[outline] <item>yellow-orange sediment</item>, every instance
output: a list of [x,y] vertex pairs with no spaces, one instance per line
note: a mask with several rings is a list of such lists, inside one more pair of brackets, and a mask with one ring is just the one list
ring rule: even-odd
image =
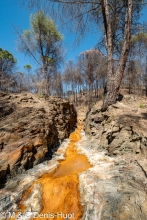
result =
[[[80,197],[78,187],[79,181],[78,177],[78,173],[79,173],[91,167],[87,159],[84,155],[78,154],[75,145],[76,142],[80,140],[80,132],[83,126],[79,125],[77,129],[70,135],[70,142],[65,155],[65,160],[60,162],[59,168],[52,173],[46,174],[36,181],[34,183],[30,189],[25,192],[23,196],[22,201],[19,206],[20,210],[24,211],[25,209],[23,202],[29,195],[34,184],[39,183],[42,185],[42,203],[43,207],[40,213],[51,213],[56,214],[61,213],[63,214],[74,213],[74,220],[80,220],[83,212],[83,208],[80,204]],[[42,218],[47,220],[55,219],[60,220],[66,219],[62,217],[64,216],[59,217],[59,216],[53,218]],[[34,218],[40,220],[41,218]]]

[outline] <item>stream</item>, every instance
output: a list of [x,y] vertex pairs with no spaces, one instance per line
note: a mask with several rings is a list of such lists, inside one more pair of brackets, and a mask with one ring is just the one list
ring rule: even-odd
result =
[[10,219],[38,219],[36,220],[43,219],[48,220],[52,219],[57,220],[67,219],[81,220],[83,212],[83,208],[80,203],[79,182],[78,174],[86,170],[91,167],[89,161],[88,163],[87,157],[83,155],[78,153],[76,149],[76,142],[80,141],[81,137],[80,133],[83,125],[79,124],[76,130],[70,134],[69,140],[70,141],[66,150],[65,156],[65,160],[60,160],[59,165],[56,169],[49,173],[45,174],[40,178],[33,182],[32,186],[27,189],[23,194],[21,201],[19,204],[19,211],[15,218]]

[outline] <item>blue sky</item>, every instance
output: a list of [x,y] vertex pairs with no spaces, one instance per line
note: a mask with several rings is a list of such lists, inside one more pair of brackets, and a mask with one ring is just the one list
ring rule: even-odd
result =
[[[17,60],[17,65],[19,69],[19,71],[24,71],[23,65],[30,64],[35,67],[35,62],[30,58],[17,50],[17,45],[16,43],[17,37],[13,27],[14,26],[21,28],[23,30],[29,29],[29,20],[30,14],[36,12],[31,10],[27,8],[22,7],[18,4],[17,4],[15,0],[0,0],[0,48],[7,50],[13,54],[13,55]],[[89,35],[81,42],[80,46],[75,48],[73,45],[74,40],[74,36],[71,34],[66,34],[66,36],[63,32],[64,36],[64,43],[66,47],[66,54],[65,59],[67,60],[71,59],[74,60],[79,53],[85,50],[86,50],[90,49],[96,45],[97,40],[98,40],[96,35]]]
[[[30,14],[34,12],[34,11],[28,9],[20,6],[21,5],[17,4],[15,0],[0,0],[0,47],[3,49],[7,50],[12,53],[17,60],[19,71],[24,71],[23,65],[30,64],[35,67],[35,62],[30,58],[21,53],[17,50],[16,41],[17,39],[16,34],[12,26],[16,26],[22,29],[22,30],[29,29],[29,20]],[[73,47],[74,35],[72,34],[67,34],[63,33],[64,35],[64,43],[66,47],[66,55],[65,59],[68,60],[70,59],[75,60],[79,53],[84,51],[90,49],[95,46],[98,40],[98,35],[93,35],[89,34],[80,44],[81,45],[77,47]],[[143,21],[147,20],[146,10],[141,20]]]

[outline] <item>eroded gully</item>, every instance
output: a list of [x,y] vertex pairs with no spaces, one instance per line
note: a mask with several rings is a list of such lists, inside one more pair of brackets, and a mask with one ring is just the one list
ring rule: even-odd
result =
[[[31,187],[23,194],[21,201],[19,205],[19,212],[24,213],[26,212],[26,202],[34,191],[36,188],[36,198],[34,195],[34,200],[30,201],[36,203],[35,199],[40,196],[40,204],[36,204],[36,206],[40,206],[40,213],[44,219],[48,220],[53,219],[61,220],[62,219],[69,219],[74,217],[74,220],[80,220],[83,212],[83,208],[80,203],[80,196],[78,187],[79,181],[78,174],[81,172],[86,170],[91,167],[88,161],[86,156],[79,154],[76,149],[76,142],[80,141],[81,137],[80,133],[82,129],[82,125],[78,123],[78,126],[76,130],[70,134],[70,141],[65,154],[65,160],[60,161],[59,167],[52,172],[44,175],[33,183]],[[43,218],[35,216],[35,218],[31,217],[30,219],[36,219],[38,220]],[[51,212],[54,215],[50,216]],[[37,211],[35,210],[29,210],[32,211]]]

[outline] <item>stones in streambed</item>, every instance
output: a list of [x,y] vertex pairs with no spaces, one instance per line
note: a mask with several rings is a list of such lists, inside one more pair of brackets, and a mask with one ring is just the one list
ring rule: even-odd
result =
[[[15,211],[15,213],[18,209],[18,206],[17,206],[20,201],[22,197],[23,192],[27,190],[32,184],[33,182],[44,174],[50,172],[55,169],[58,165],[58,162],[55,160],[50,161],[46,164],[39,164],[34,167],[34,168],[29,170],[27,174],[21,174],[11,180],[8,181],[6,185],[0,193],[0,201],[2,201],[1,211]],[[7,198],[9,195],[9,203],[7,202]],[[39,200],[36,200],[36,204],[37,202]],[[33,198],[34,194],[32,197]],[[36,205],[37,207],[37,204]]]
[[116,168],[110,168],[109,166],[109,171],[105,169],[101,170],[103,173],[101,177],[100,167],[96,167],[97,169],[97,173],[90,171],[85,172],[85,173],[80,175],[80,181],[81,197],[82,203],[84,207],[84,214],[81,220],[89,220],[93,219],[94,220],[99,220],[103,219],[105,220],[109,219],[111,220],[118,219],[122,220],[131,219],[136,219],[143,220],[147,219],[147,215],[146,211],[147,205],[147,200],[145,186],[143,187],[141,183],[138,183],[139,179],[135,181],[132,177],[128,176],[124,177],[126,173],[121,176],[120,175]]
[[[6,210],[9,212],[18,210],[18,208],[17,206],[21,199],[24,192],[25,191],[32,185],[34,181],[41,177],[43,175],[47,173],[49,173],[56,169],[58,166],[59,165],[58,160],[63,160],[66,149],[67,148],[70,141],[68,140],[70,139],[65,139],[60,146],[57,152],[59,152],[57,154],[53,155],[53,159],[48,161],[46,161],[33,167],[33,168],[26,171],[26,173],[20,174],[7,181],[7,182],[4,188],[0,190],[0,201],[2,200],[1,212]],[[10,201],[8,205],[6,202],[6,197],[8,196],[10,197]]]
[[84,154],[88,159],[92,167],[86,171],[79,174],[79,186],[81,198],[81,203],[84,209],[82,220],[108,220],[106,219],[115,220],[126,220],[126,219],[130,220],[134,219],[145,220],[147,219],[147,190],[146,185],[147,181],[146,177],[147,167],[147,162],[143,155],[136,159],[127,155],[111,157],[107,155],[105,150],[101,152],[97,151],[95,147],[91,148],[91,139],[82,132],[82,136],[81,140],[78,144],[78,149],[79,153]]
[[12,206],[11,195],[9,194],[6,195],[0,198],[0,211],[2,212],[3,211],[7,211],[9,208],[10,207]]
[[24,172],[29,169],[35,166],[35,165],[51,158],[53,153],[58,147],[64,139],[68,137],[70,133],[76,125],[77,117],[75,109],[73,105],[66,100],[59,98],[49,97],[43,98],[39,98],[37,95],[28,93],[16,94],[0,94],[1,99],[0,104],[0,108],[2,108],[0,115],[1,122],[0,129],[0,182],[4,184],[6,180]]
[[42,188],[41,184],[38,183],[37,185],[36,183],[32,189],[32,192],[31,193],[27,198],[24,203],[24,205],[26,208],[26,209],[24,213],[25,216],[25,212],[36,212],[40,212],[42,208]]
[[[41,211],[42,207],[42,188],[41,184],[34,184],[31,194],[26,198],[23,204],[26,208],[24,212],[21,212],[17,211],[20,207],[17,206],[17,204],[15,204],[16,196],[10,194],[1,199],[0,202],[2,202],[1,211],[4,211],[1,213],[6,213],[5,218],[2,219],[9,219],[10,217],[9,218],[10,214],[12,217],[14,214],[15,219],[20,219],[20,218],[24,220],[28,220],[34,217]],[[19,201],[22,195],[22,192],[20,192],[17,196],[17,197],[20,196],[19,199]]]

